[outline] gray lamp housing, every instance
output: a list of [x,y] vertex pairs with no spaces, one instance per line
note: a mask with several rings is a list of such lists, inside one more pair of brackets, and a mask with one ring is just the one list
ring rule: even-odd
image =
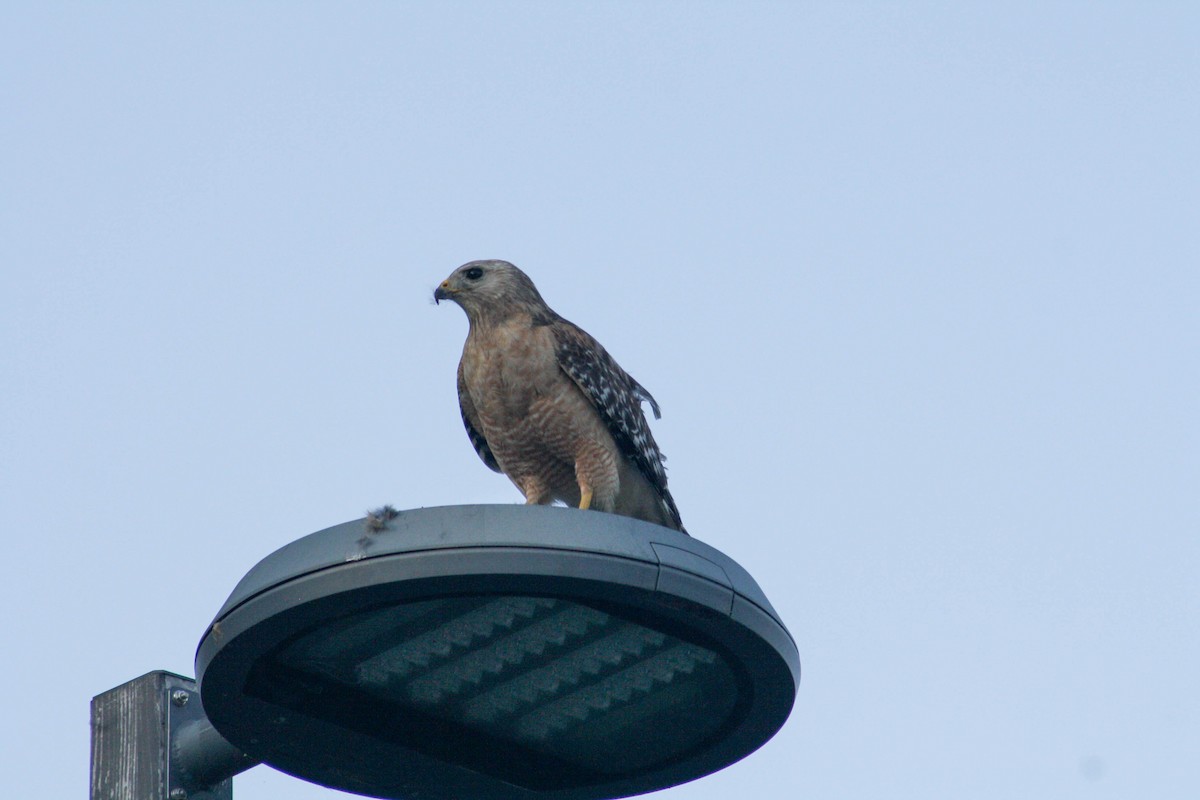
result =
[[730,558],[686,535],[637,520],[577,509],[498,505],[431,508],[401,512],[381,530],[370,530],[360,519],[296,540],[263,560],[239,583],[200,642],[195,667],[204,711],[219,734],[248,756],[303,779],[350,792],[384,798],[532,800],[595,800],[641,794],[693,780],[741,759],[771,738],[791,712],[801,672],[795,644],[755,581]]

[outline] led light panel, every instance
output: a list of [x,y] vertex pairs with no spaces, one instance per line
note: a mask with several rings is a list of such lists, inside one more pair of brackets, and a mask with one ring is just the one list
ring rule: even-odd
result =
[[[391,735],[431,752],[448,745],[406,730],[412,720],[431,716],[451,725],[449,735],[459,735],[458,726],[587,770],[616,775],[634,772],[689,751],[723,726],[734,707],[738,682],[725,660],[714,651],[583,604],[530,595],[420,601],[360,616],[342,630],[323,628],[295,639],[270,658],[279,673],[294,676],[293,692],[326,684],[392,709]],[[306,697],[292,699],[298,709],[306,706]]]

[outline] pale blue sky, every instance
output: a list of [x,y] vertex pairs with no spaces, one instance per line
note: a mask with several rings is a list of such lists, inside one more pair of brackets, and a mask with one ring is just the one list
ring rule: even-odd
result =
[[[505,257],[528,271],[552,307],[594,334],[664,407],[654,434],[670,457],[671,485],[690,532],[739,561],[756,577],[797,639],[805,673],[793,718],[764,749],[720,774],[654,796],[674,800],[730,798],[1107,798],[1200,796],[1200,479],[1197,358],[1200,260],[1200,11],[1191,3],[541,3],[7,4],[0,13],[0,522],[7,551],[0,747],[6,796],[81,798],[87,790],[89,697],[157,667],[187,674],[202,630],[244,572],[275,547],[389,501],[400,507],[521,500],[514,488],[479,464],[458,421],[453,373],[467,324],[457,307],[431,305],[431,289],[459,263]],[[236,778],[238,800],[303,800],[336,796],[263,767]]]

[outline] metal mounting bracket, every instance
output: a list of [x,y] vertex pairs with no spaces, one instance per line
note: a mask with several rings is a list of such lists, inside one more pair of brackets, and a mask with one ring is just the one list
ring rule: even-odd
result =
[[205,788],[201,776],[197,775],[197,759],[193,751],[202,740],[203,727],[212,728],[205,715],[194,681],[168,676],[165,686],[169,750],[167,761],[167,776],[168,800],[232,800],[232,778],[227,778]]

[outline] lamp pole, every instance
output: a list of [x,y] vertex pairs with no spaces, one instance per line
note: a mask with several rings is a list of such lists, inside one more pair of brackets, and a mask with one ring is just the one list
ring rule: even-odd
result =
[[258,763],[222,738],[205,716],[194,680],[168,672],[154,671],[92,698],[90,800],[232,800],[232,777]]

